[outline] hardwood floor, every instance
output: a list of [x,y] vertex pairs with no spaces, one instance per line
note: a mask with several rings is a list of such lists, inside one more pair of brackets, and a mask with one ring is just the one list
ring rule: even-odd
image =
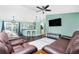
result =
[[48,54],[48,53],[42,50],[39,50],[39,51],[32,53],[35,54]]

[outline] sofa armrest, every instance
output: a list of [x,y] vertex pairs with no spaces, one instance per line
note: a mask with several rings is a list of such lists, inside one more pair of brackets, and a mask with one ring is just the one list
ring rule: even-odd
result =
[[15,41],[13,40],[23,39],[19,37],[13,37],[8,39],[10,40],[8,41]]
[[47,46],[43,47],[43,50],[50,54],[65,54],[63,53],[59,51],[58,51],[50,46],[49,45],[45,45]]
[[68,40],[72,39],[72,37],[63,35],[61,35],[61,38],[64,39],[70,39]]
[[32,53],[37,51],[37,48],[35,46],[31,46],[27,48],[25,48],[22,50],[17,52],[11,53],[14,54],[32,54]]
[[17,40],[12,40],[10,41],[12,46],[19,45],[27,42],[27,40],[23,39],[15,39]]

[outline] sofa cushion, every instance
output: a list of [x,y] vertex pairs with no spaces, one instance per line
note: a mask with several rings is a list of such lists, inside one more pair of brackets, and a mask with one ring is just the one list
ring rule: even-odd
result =
[[17,51],[23,50],[23,46],[21,45],[16,45],[18,46],[13,46],[14,52],[19,52]]
[[29,47],[29,44],[27,43],[22,44],[23,47]]
[[12,46],[19,45],[24,43],[23,39],[17,39],[10,41]]

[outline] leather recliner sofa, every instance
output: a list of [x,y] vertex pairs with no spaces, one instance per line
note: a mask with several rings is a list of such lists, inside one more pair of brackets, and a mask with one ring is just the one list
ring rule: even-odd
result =
[[15,40],[9,40],[8,35],[6,33],[2,32],[0,32],[0,54],[30,54],[37,51],[37,48],[34,46],[27,44],[27,41],[23,39],[19,38]]
[[66,37],[64,36],[63,38],[63,36],[59,39],[57,40],[53,43],[49,45],[44,46],[43,49],[45,51],[50,54],[79,54],[79,31],[75,31],[71,38]]

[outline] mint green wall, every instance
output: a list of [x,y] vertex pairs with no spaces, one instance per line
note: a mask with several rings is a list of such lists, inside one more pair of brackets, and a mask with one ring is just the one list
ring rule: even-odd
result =
[[[64,35],[72,36],[73,32],[77,30],[79,30],[79,13],[65,13],[63,14],[57,14],[47,15],[46,18],[46,26],[45,24],[46,29],[46,33],[58,33]],[[62,20],[62,26],[49,27],[49,22],[48,24],[49,20],[54,19],[56,18],[61,18]]]
[[2,21],[0,21],[0,33],[2,29]]
[[36,25],[37,35],[40,35],[40,22],[36,22]]
[[[36,22],[20,22],[20,30],[22,34],[25,34],[27,36],[27,32],[28,30],[32,32],[35,31],[33,34],[33,36],[37,36],[37,35],[40,35],[40,22],[37,22],[37,21]],[[0,20],[0,33],[2,28],[2,21]],[[32,27],[29,28],[28,25],[33,25],[34,26],[34,28]],[[5,22],[8,22],[8,21],[4,21],[4,24],[5,24]],[[30,36],[32,36],[31,34]],[[5,25],[4,25],[5,28]],[[18,22],[18,21],[17,21]],[[9,23],[10,23],[10,22]],[[35,29],[34,29],[35,28]],[[24,29],[24,30],[23,30]],[[32,33],[31,33],[32,34]]]
[[[28,36],[27,32],[30,31],[30,32],[29,36],[33,36],[31,35],[35,36],[40,35],[40,22],[36,22],[38,21],[34,22],[20,22],[21,24],[20,28],[22,28],[20,29],[25,36]],[[30,28],[27,26],[31,25],[31,27]],[[26,29],[23,31],[22,30],[22,29]]]

